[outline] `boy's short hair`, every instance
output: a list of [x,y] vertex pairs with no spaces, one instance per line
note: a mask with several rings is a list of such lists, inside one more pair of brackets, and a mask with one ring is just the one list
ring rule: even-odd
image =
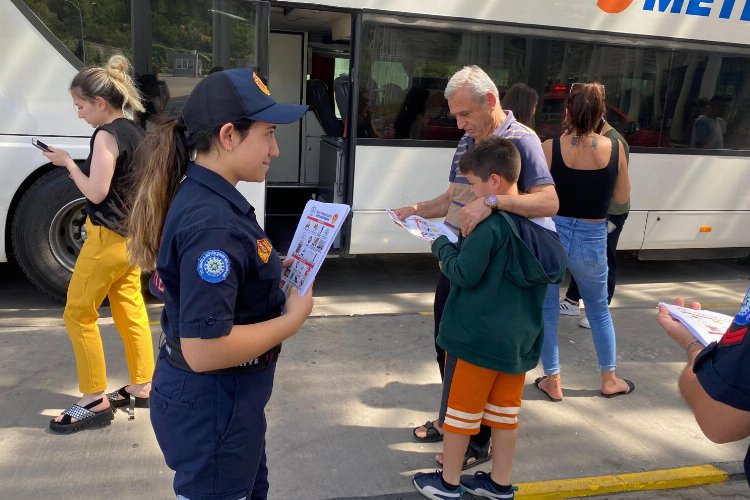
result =
[[477,141],[473,147],[462,154],[459,163],[459,170],[463,175],[471,173],[484,181],[488,180],[491,174],[496,174],[510,183],[517,183],[520,174],[521,164],[520,154],[514,144],[509,140],[495,136],[489,136]]

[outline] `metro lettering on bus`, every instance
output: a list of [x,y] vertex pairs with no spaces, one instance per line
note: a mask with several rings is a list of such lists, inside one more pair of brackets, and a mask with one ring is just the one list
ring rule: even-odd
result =
[[[709,17],[714,9],[718,8],[721,3],[718,17],[721,19],[730,19],[735,11],[736,0],[692,0],[644,0],[643,10],[665,12],[703,17]],[[622,12],[628,8],[633,2],[633,0],[598,0],[597,5],[602,11],[613,14]],[[745,4],[739,17],[740,20],[746,21],[750,21],[750,0],[745,0]]]
[[[671,4],[670,13],[681,13],[683,5],[687,5],[683,14],[705,17],[709,17],[713,9],[718,6],[719,1],[709,0],[671,0],[658,0],[658,10],[664,13]],[[719,18],[725,19],[729,19],[733,12],[735,5],[735,0],[724,0],[719,13]],[[740,16],[740,20],[746,21],[750,20],[750,1],[745,0],[745,5]],[[657,0],[645,0],[643,10],[655,10]]]

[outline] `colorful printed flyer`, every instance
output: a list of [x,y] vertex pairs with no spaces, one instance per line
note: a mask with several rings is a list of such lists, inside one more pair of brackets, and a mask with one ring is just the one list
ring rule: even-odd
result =
[[310,200],[305,207],[286,257],[292,259],[291,266],[282,270],[280,286],[287,295],[291,286],[297,287],[299,294],[304,295],[317,274],[346,217],[350,210],[350,206],[343,204],[324,203]]
[[685,325],[692,334],[705,346],[715,341],[719,341],[732,323],[733,317],[708,310],[699,310],[677,306],[676,305],[664,304],[667,308],[671,316]]
[[396,224],[405,229],[413,235],[423,240],[432,241],[441,236],[446,236],[453,243],[458,241],[457,236],[442,223],[430,221],[419,216],[410,216],[401,221],[392,209],[386,209],[387,214]]

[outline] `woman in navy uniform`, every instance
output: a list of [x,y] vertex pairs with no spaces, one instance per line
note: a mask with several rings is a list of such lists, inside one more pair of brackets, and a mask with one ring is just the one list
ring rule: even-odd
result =
[[[695,415],[696,420],[704,434],[715,443],[725,443],[737,441],[750,436],[750,338],[747,334],[750,323],[750,287],[746,293],[739,311],[727,331],[719,342],[714,342],[705,347],[688,330],[682,323],[671,318],[667,309],[663,304],[659,305],[658,324],[687,351],[687,363],[679,378],[678,384],[681,395]],[[745,475],[750,485],[750,447],[744,459]],[[684,307],[684,299],[678,298],[674,304]],[[692,304],[693,309],[701,309],[698,302]]]
[[295,289],[287,299],[279,287],[282,263],[257,221],[252,205],[235,189],[238,181],[263,182],[271,159],[280,155],[274,134],[276,125],[300,120],[308,106],[277,104],[260,78],[251,68],[227,70],[209,75],[197,85],[185,103],[180,119],[165,123],[147,135],[137,159],[141,174],[130,221],[130,256],[145,269],[157,269],[164,300],[161,322],[165,339],[159,352],[151,395],[151,421],[168,466],[175,470],[174,489],[178,498],[198,500],[266,499],[268,488],[265,449],[265,406],[271,395],[276,360],[283,340],[295,334],[310,313],[313,302],[311,290],[301,297]]

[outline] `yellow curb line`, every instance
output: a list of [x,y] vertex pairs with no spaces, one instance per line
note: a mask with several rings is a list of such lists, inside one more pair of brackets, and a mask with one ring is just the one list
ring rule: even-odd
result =
[[650,490],[661,490],[720,483],[729,480],[729,474],[721,469],[712,465],[695,466],[644,472],[579,478],[528,483],[519,483],[518,497],[533,499],[561,499],[599,495],[608,493]]
[[417,313],[420,315],[425,316],[434,316],[434,312],[432,311],[422,311]]

